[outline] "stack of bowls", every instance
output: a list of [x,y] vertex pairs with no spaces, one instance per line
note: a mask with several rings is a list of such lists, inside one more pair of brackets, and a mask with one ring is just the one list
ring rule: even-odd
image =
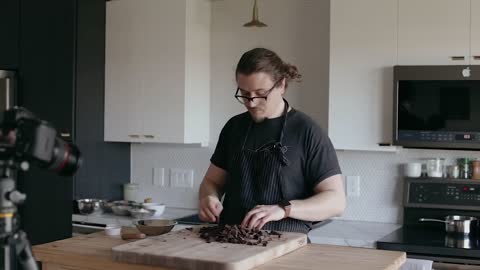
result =
[[84,215],[95,213],[100,211],[100,204],[102,201],[103,200],[95,199],[88,198],[86,199],[81,199],[77,200],[77,203],[79,211],[82,214],[86,214]]
[[163,213],[165,210],[165,205],[161,203],[143,203],[142,206],[145,209],[149,210],[153,210],[155,211],[153,216],[156,217],[160,217]]

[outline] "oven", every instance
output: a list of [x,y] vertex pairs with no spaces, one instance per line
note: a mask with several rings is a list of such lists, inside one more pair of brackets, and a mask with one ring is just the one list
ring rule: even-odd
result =
[[478,222],[473,222],[470,235],[447,233],[445,224],[440,222],[421,222],[420,219],[425,218],[444,220],[447,215],[460,215],[480,218],[480,181],[451,179],[413,178],[404,178],[404,219],[402,227],[376,242],[378,249],[403,251],[407,252],[407,258],[422,259],[434,261],[433,269],[480,269],[480,234]]

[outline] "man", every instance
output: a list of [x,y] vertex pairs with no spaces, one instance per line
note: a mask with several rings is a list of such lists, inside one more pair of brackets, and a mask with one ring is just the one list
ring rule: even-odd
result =
[[[303,113],[290,107],[283,97],[290,81],[297,80],[301,77],[296,67],[283,62],[276,53],[264,48],[256,48],[243,54],[237,66],[236,79],[238,86],[235,96],[249,111],[231,118],[223,128],[209,167],[199,190],[199,215],[202,220],[211,222],[220,221],[226,224],[239,224],[250,229],[265,229],[308,233],[313,221],[320,221],[343,213],[345,206],[345,198],[341,173],[335,151],[328,137],[313,120]],[[225,193],[224,206],[219,200]]]

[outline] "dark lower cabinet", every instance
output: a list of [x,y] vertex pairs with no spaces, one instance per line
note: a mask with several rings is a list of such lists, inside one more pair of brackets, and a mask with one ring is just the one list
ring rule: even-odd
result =
[[129,181],[130,169],[130,145],[121,143],[107,143],[103,141],[104,109],[105,4],[105,0],[16,0],[20,3],[19,54],[18,77],[18,104],[30,110],[40,118],[51,123],[65,135],[65,140],[71,140],[79,147],[84,159],[83,165],[74,177],[61,177],[52,172],[38,169],[34,165],[27,173],[20,173],[17,182],[19,189],[27,194],[27,202],[20,207],[21,226],[26,232],[32,244],[38,244],[71,237],[72,200],[87,197],[118,199],[122,196],[121,185]]
[[0,30],[1,28],[0,37],[0,69],[14,70],[18,68],[19,54],[19,14],[20,0],[0,0]]

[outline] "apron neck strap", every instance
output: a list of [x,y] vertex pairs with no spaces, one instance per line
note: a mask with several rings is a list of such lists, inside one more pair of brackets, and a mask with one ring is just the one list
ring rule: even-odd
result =
[[287,117],[288,113],[289,105],[288,101],[284,98],[283,97],[284,105],[284,110],[283,115],[284,119],[283,122],[280,136],[280,140],[279,141],[281,145],[283,142],[284,132],[286,125],[287,121]]

